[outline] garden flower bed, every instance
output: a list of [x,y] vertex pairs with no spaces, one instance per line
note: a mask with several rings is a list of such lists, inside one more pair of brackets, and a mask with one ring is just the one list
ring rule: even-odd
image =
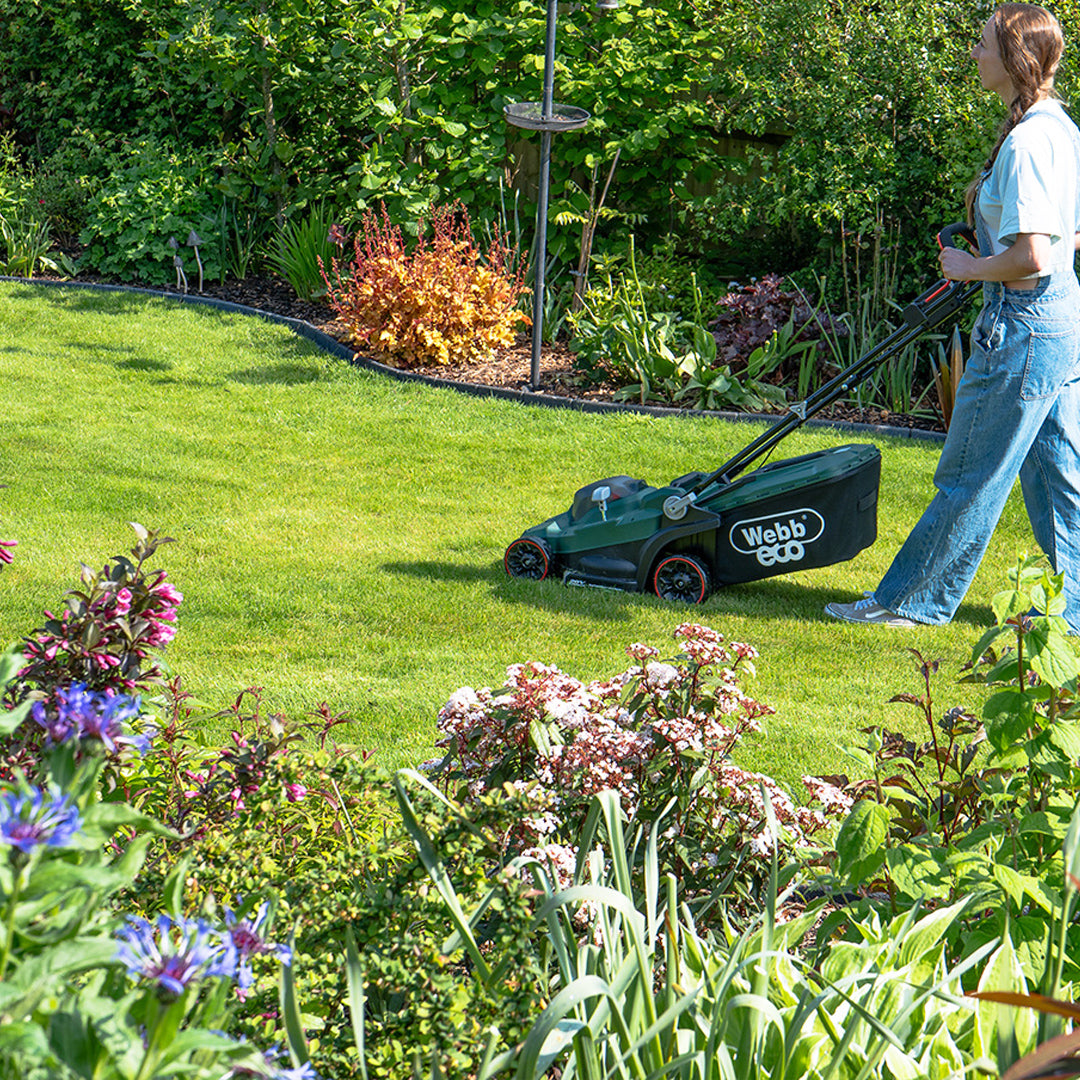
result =
[[[625,671],[587,685],[536,661],[512,666],[502,690],[460,688],[439,715],[444,759],[382,778],[354,750],[333,741],[340,718],[324,707],[308,747],[291,724],[242,696],[229,712],[230,742],[218,748],[193,739],[195,709],[176,678],[163,686],[159,654],[172,640],[183,596],[154,563],[168,538],[138,526],[135,547],[93,572],[0,663],[0,1021],[0,1070],[9,1075],[232,1078],[401,1077],[409,1067],[465,1079],[679,1072],[690,1080],[731,1073],[823,1078],[857,1067],[869,1079],[1004,1071],[1048,1036],[1019,1005],[1053,1012],[1075,978],[1072,915],[1080,886],[1080,812],[1074,810],[1077,658],[1058,618],[1062,589],[1036,558],[1019,561],[994,603],[997,623],[973,647],[981,678],[999,688],[979,721],[957,709],[937,717],[929,693],[936,666],[917,656],[926,693],[900,696],[922,713],[930,740],[920,746],[882,728],[870,729],[863,754],[871,779],[805,778],[819,809],[799,805],[769,779],[736,766],[739,740],[769,712],[740,688],[757,654],[697,623],[677,627],[673,652],[633,642]],[[18,559],[18,544],[2,542],[3,565]],[[984,739],[993,757],[976,760]]]

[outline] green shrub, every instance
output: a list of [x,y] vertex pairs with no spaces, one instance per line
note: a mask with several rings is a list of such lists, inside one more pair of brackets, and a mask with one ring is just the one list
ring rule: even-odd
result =
[[736,365],[729,357],[719,359],[716,336],[705,324],[702,295],[693,271],[688,278],[693,318],[681,318],[675,311],[650,309],[647,293],[659,298],[662,305],[678,300],[660,287],[647,288],[641,281],[631,237],[627,272],[617,282],[610,272],[611,260],[603,262],[608,275],[605,286],[593,286],[585,293],[583,310],[569,317],[574,331],[569,346],[575,353],[575,368],[588,379],[612,382],[619,388],[615,395],[618,399],[675,403],[682,401],[695,408],[764,411],[784,401],[784,389],[768,383],[765,379],[786,357],[776,349],[751,352]]
[[80,265],[107,275],[161,286],[178,280],[169,240],[175,238],[183,254],[179,254],[189,272],[196,270],[195,255],[186,248],[189,233],[196,231],[203,241],[201,252],[206,276],[212,278],[220,275],[219,209],[220,195],[216,189],[218,163],[211,152],[177,149],[169,144],[141,138],[108,159],[109,174],[90,198],[80,242],[85,246]]
[[33,184],[33,176],[17,151],[11,135],[7,133],[0,133],[0,214],[10,216],[25,213]]
[[[868,729],[866,744],[846,751],[870,776],[865,778],[832,777],[821,791],[830,805],[847,807],[826,872],[817,874],[825,888],[868,889],[886,897],[893,910],[905,910],[927,901],[953,903],[963,896],[979,906],[979,916],[957,922],[951,933],[957,951],[967,953],[1010,931],[1025,978],[1036,983],[1045,977],[1050,928],[1066,884],[1059,856],[1069,831],[1080,783],[1080,708],[1074,695],[1080,665],[1066,632],[1061,576],[1050,573],[1042,556],[1021,559],[1010,573],[1010,587],[993,597],[995,625],[984,634],[972,652],[968,678],[997,688],[984,704],[982,721],[958,706],[936,716],[931,683],[941,664],[914,652],[922,684],[919,692],[898,694],[891,700],[916,708],[926,727],[922,743],[885,726]],[[1075,957],[1080,941],[1080,928],[1069,925],[1062,963],[1070,980],[1080,977]]]
[[[933,272],[932,230],[957,216],[958,194],[980,164],[995,123],[995,102],[977,97],[966,54],[983,15],[958,1],[810,5],[806,0],[724,1],[708,5],[632,0],[602,19],[581,11],[560,21],[556,99],[583,106],[594,116],[586,130],[560,140],[553,161],[553,210],[583,210],[578,181],[621,154],[607,206],[645,237],[678,236],[680,249],[714,256],[722,244],[743,275],[815,262],[854,282],[857,262],[898,229],[904,283]],[[396,219],[413,221],[433,199],[462,199],[478,220],[498,214],[497,182],[535,157],[539,136],[507,129],[500,116],[505,103],[536,99],[542,75],[543,6],[373,2],[367,5],[304,6],[302,19],[286,0],[268,0],[256,16],[243,4],[179,5],[158,0],[141,3],[0,0],[0,97],[21,140],[39,162],[85,130],[111,145],[125,133],[227,152],[235,173],[274,206],[321,200],[359,213],[385,202]],[[573,262],[581,226],[570,220],[551,229],[551,252]],[[1058,7],[1069,41],[1078,34],[1075,8]],[[1061,87],[1068,97],[1076,76],[1063,69]],[[520,168],[522,191],[532,187],[528,165]]]

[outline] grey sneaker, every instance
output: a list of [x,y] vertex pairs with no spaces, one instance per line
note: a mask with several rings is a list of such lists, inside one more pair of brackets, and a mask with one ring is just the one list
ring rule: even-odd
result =
[[920,625],[879,605],[871,593],[862,599],[849,603],[832,602],[825,606],[825,613],[834,618],[848,622],[873,625],[880,625],[896,628],[911,628]]

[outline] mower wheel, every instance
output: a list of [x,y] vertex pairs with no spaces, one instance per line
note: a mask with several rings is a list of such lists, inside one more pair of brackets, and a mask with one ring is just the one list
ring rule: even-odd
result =
[[551,552],[549,546],[542,540],[526,537],[521,537],[513,542],[507,549],[504,556],[504,568],[510,576],[542,581],[548,575],[551,564]]
[[706,565],[696,557],[689,555],[668,555],[660,561],[653,574],[653,585],[656,595],[664,600],[677,602],[697,604],[702,603],[711,592],[711,578]]

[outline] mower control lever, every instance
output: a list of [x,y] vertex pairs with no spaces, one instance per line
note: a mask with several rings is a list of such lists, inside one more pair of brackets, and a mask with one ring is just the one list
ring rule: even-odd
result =
[[607,522],[607,502],[611,495],[611,488],[607,486],[596,487],[591,496],[591,501],[598,504],[600,509],[603,521]]

